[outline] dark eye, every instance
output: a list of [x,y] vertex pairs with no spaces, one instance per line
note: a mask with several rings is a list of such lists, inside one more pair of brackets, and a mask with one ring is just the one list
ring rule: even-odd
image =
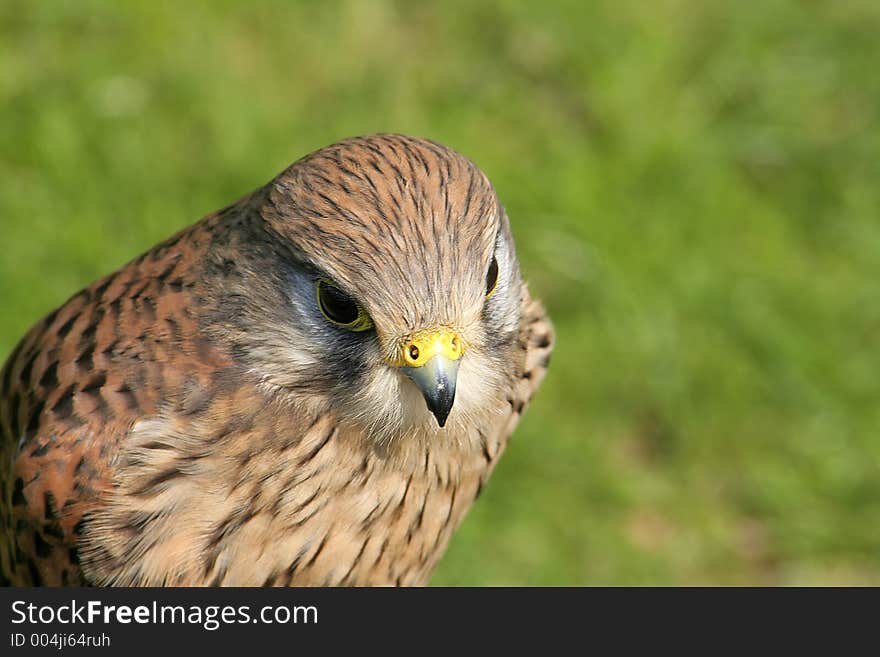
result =
[[498,279],[498,265],[497,260],[493,255],[493,257],[488,270],[486,280],[486,297],[488,298],[494,291],[497,285]]
[[325,318],[335,325],[354,331],[364,331],[372,328],[372,321],[360,305],[336,286],[325,279],[319,279],[316,284],[316,294],[318,306]]

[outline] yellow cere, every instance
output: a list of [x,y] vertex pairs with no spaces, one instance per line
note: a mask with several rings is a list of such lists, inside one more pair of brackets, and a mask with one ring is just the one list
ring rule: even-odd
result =
[[460,358],[463,352],[461,340],[457,333],[447,328],[441,328],[432,330],[420,331],[403,344],[401,357],[396,364],[400,366],[419,367],[424,365],[435,356],[441,355],[449,360],[454,361]]

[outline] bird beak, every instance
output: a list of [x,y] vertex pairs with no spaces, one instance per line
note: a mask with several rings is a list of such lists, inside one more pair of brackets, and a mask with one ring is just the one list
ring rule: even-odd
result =
[[459,335],[448,327],[420,331],[401,344],[400,356],[390,364],[397,366],[415,383],[422,393],[429,409],[435,417],[440,427],[444,426],[454,403],[457,374],[460,362],[464,349]]
[[403,372],[413,380],[422,393],[429,409],[436,419],[440,427],[444,426],[454,403],[459,360],[451,360],[442,355],[435,355],[421,367],[404,367]]

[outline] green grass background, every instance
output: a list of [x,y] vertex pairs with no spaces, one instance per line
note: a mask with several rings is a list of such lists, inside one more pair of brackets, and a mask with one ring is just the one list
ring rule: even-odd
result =
[[115,2],[3,0],[0,13],[0,357],[4,358],[27,327],[74,292],[182,227],[261,184],[299,156],[345,136],[378,131],[409,132],[445,142],[473,158],[492,178],[511,216],[525,274],[555,320],[559,340],[551,370],[482,498],[469,516],[433,580],[435,584],[591,585],[692,584],[880,584],[880,219],[880,5],[875,0],[714,2],[710,0],[507,2]]

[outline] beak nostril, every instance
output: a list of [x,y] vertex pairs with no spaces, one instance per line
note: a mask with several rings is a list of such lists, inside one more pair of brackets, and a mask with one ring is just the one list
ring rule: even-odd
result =
[[387,360],[387,364],[398,367],[422,367],[433,358],[440,356],[450,360],[458,360],[465,351],[465,343],[459,334],[453,330],[446,328],[421,330],[404,337],[397,347],[396,356]]

